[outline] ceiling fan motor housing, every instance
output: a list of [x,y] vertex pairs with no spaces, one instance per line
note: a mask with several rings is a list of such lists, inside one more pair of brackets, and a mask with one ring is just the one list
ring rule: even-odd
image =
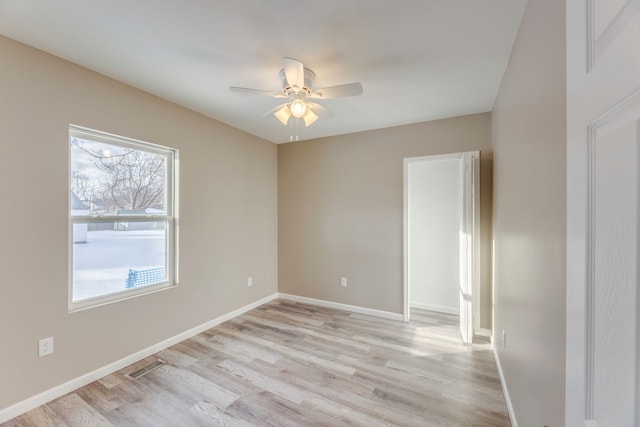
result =
[[[311,95],[314,80],[315,82],[316,75],[311,69],[304,67],[304,87],[300,89],[298,93],[303,93],[305,97]],[[283,94],[289,97],[295,93],[291,84],[287,80],[284,69],[279,70],[279,76],[282,84],[282,88]]]

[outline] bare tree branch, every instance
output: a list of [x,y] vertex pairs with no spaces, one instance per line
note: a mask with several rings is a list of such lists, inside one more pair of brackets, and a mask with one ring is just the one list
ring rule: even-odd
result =
[[116,147],[111,151],[88,148],[81,141],[74,139],[71,143],[94,159],[93,163],[97,170],[101,172],[102,178],[98,185],[90,185],[89,178],[75,171],[72,180],[72,189],[81,200],[86,201],[90,199],[92,207],[99,206],[111,213],[116,213],[120,210],[136,210],[140,211],[150,208],[164,210],[165,180],[166,161],[163,155],[125,147]]

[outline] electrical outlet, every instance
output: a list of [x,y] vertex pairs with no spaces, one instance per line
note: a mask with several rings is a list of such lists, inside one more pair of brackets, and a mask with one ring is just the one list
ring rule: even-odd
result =
[[502,347],[505,348],[506,348],[507,342],[507,334],[505,330],[503,330],[502,333]]
[[39,342],[39,357],[42,357],[51,354],[54,350],[54,346],[53,337],[47,337],[49,338],[40,339]]
[[252,286],[252,277],[248,277],[247,282],[247,286],[250,287]]
[[340,285],[343,287],[347,287],[347,277],[341,277],[340,281]]

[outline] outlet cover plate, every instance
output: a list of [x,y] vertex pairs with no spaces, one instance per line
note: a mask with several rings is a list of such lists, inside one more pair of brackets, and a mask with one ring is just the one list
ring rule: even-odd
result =
[[53,337],[47,337],[49,338],[44,338],[39,340],[39,357],[42,357],[53,353],[54,349]]

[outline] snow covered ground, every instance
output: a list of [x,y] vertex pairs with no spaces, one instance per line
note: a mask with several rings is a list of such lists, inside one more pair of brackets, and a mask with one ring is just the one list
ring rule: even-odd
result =
[[125,290],[129,269],[142,270],[165,266],[166,251],[165,242],[165,230],[152,230],[118,231],[107,230],[105,231],[88,231],[86,243],[74,243],[73,248],[74,271],[73,275],[74,287],[73,300],[77,301]]

